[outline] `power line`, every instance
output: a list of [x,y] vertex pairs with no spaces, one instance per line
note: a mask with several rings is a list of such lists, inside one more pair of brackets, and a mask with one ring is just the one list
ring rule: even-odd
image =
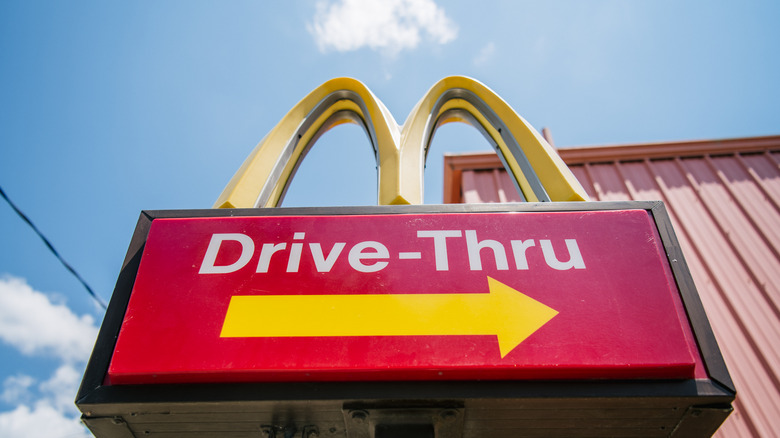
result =
[[71,265],[65,261],[51,243],[34,224],[8,197],[0,186],[0,194],[22,220],[30,226],[33,230],[41,239],[50,251],[61,263],[69,272],[73,274],[84,287],[94,300],[105,310],[107,307],[106,303],[99,297],[87,283]]

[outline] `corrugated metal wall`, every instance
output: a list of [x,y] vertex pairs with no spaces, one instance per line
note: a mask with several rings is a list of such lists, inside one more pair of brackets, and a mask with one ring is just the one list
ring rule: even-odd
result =
[[[780,437],[780,136],[705,142],[692,142],[560,150],[561,155],[593,200],[663,200],[666,205],[709,318],[738,392],[734,412],[717,433],[717,437]],[[485,165],[484,157],[470,155],[458,162],[458,156],[446,157],[445,177],[456,178],[454,192],[460,192],[460,202],[503,202],[520,200],[510,179],[497,160],[493,168]],[[468,165],[469,159],[481,163],[472,170]]]

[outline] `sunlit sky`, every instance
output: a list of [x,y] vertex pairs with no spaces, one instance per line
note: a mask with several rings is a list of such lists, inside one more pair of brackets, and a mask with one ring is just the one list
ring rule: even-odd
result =
[[[557,0],[551,1],[438,1],[426,0],[261,2],[257,1],[51,1],[9,0],[0,2],[0,185],[105,301],[109,299],[140,210],[209,208],[250,151],[299,99],[330,78],[349,75],[363,81],[402,124],[411,108],[437,80],[450,75],[469,75],[490,87],[536,128],[549,127],[557,147],[772,135],[780,134],[780,3],[772,1]],[[78,424],[73,398],[104,312],[5,202],[0,204],[0,436],[81,437],[88,432]],[[299,170],[284,205],[304,206],[376,204],[376,177],[373,154],[363,131],[353,124],[334,128],[320,139]],[[469,126],[446,125],[434,139],[426,173],[426,203],[441,203],[442,153],[489,150],[487,142]]]

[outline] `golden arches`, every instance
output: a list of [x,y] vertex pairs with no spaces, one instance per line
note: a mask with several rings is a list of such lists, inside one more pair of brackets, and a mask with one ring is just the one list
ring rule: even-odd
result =
[[513,175],[519,190],[527,201],[575,201],[588,199],[585,191],[551,146],[505,102],[486,86],[470,78],[455,76],[442,79],[432,87],[416,105],[401,128],[383,104],[362,82],[349,78],[336,78],[322,84],[297,103],[256,147],[235,174],[216,202],[215,208],[275,207],[280,203],[301,159],[321,134],[339,123],[356,123],[363,126],[373,147],[377,161],[379,186],[377,202],[381,205],[422,203],[424,165],[431,138],[440,125],[454,121],[466,122],[476,127],[493,143],[507,170]]

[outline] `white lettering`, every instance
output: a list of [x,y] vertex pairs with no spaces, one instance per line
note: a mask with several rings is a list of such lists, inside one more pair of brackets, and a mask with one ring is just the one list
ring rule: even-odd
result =
[[[238,233],[215,233],[212,236],[200,268],[199,274],[231,273],[245,266],[251,258],[254,252],[254,243],[250,237],[246,235]],[[225,239],[239,242],[242,247],[241,254],[237,260],[229,265],[215,266],[217,256],[222,243]]]
[[517,269],[520,270],[528,270],[529,268],[527,259],[526,254],[527,249],[536,245],[533,239],[523,241],[519,240],[514,240],[510,241]]
[[[290,254],[287,266],[287,272],[298,272],[301,256],[303,245],[302,243],[294,243],[291,245]],[[305,233],[301,232],[295,232],[293,238],[295,240],[300,240],[305,237]]]
[[[286,257],[286,273],[298,273],[307,246],[313,261],[313,267],[306,267],[320,273],[330,273],[346,248],[346,242],[334,242],[329,251],[323,249],[323,243],[305,242],[306,232],[294,232],[290,242],[274,243],[264,243],[259,249],[256,273],[268,273],[275,254],[289,250],[289,254],[276,256],[277,264],[283,263]],[[465,237],[469,267],[471,271],[483,271],[482,255],[487,251],[495,262],[495,270],[509,270],[506,242],[490,239],[478,240],[477,230],[417,230],[417,238],[432,238],[435,267],[436,271],[449,271],[449,264],[447,239]],[[256,244],[250,236],[240,233],[213,233],[199,268],[199,274],[232,273],[245,267],[255,255]],[[356,244],[350,249],[347,256],[349,265],[358,272],[368,273],[380,271],[389,266],[390,252],[385,245],[377,241],[364,241]],[[585,264],[576,239],[563,239],[568,251],[568,258],[563,261],[557,256],[552,242],[559,239],[539,239],[538,243],[546,264],[556,270],[586,269]],[[529,263],[538,262],[536,239],[508,240],[517,270],[529,270]],[[399,260],[422,260],[425,251],[395,252]],[[234,262],[236,247],[226,249],[225,241],[241,244],[240,256]],[[216,264],[221,250],[223,257]],[[463,250],[460,242],[456,248]],[[408,267],[410,262],[401,262]]]
[[493,252],[497,267],[498,270],[508,270],[508,264],[506,254],[504,247],[500,242],[493,240],[489,240],[477,241],[476,230],[465,230],[470,268],[472,270],[482,270],[482,265],[481,261],[480,250],[487,248],[491,249]]
[[434,238],[434,252],[436,268],[437,271],[448,271],[448,262],[446,238],[451,237],[461,237],[462,235],[461,230],[417,230],[417,238]]
[[309,245],[316,268],[318,272],[329,272],[346,244],[345,242],[336,242],[326,258],[323,254],[323,251],[320,243],[310,243]]
[[286,248],[286,243],[273,244],[271,243],[263,244],[260,255],[256,272],[261,273],[267,273],[269,268],[271,258],[273,254]]
[[550,240],[540,240],[540,244],[544,255],[545,260],[549,266],[557,270],[567,270],[572,268],[579,269],[585,269],[585,265],[579,250],[576,239],[564,239],[570,256],[569,262],[562,262],[558,260],[556,256]]
[[[382,244],[375,241],[365,241],[357,244],[351,249],[348,255],[349,264],[356,270],[360,272],[376,272],[385,268],[389,263],[385,261],[379,261],[372,264],[365,264],[361,261],[364,259],[370,259],[389,258],[389,250]],[[374,250],[374,252],[363,253],[363,250],[369,248]]]

